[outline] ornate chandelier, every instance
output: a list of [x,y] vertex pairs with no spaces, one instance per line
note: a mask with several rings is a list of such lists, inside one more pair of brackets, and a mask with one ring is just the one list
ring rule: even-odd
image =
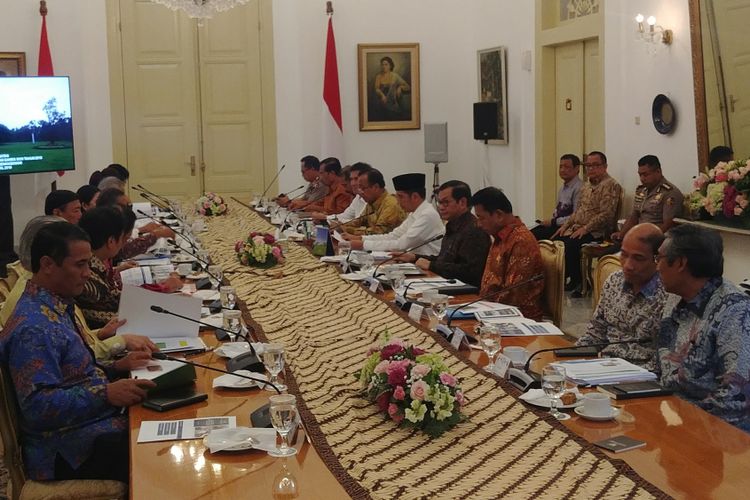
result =
[[163,5],[170,9],[175,11],[179,10],[184,11],[190,18],[205,19],[213,17],[216,13],[220,13],[231,9],[238,6],[246,4],[249,0],[151,0],[155,3]]

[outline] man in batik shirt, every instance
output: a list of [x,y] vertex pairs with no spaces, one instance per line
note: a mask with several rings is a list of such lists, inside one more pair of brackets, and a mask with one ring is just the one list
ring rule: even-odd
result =
[[528,229],[512,212],[512,204],[502,191],[493,187],[487,187],[475,193],[472,200],[477,218],[477,225],[495,239],[490,247],[482,280],[480,294],[484,296],[495,291],[499,292],[491,300],[518,307],[524,316],[539,321],[542,317],[541,298],[544,287],[543,279],[529,283],[507,292],[500,293],[501,289],[523,282],[543,273],[542,259],[537,241]]
[[657,367],[662,385],[712,414],[750,433],[750,307],[750,298],[728,280],[723,279],[723,246],[721,236],[715,231],[692,225],[679,225],[667,232],[665,241],[659,249],[657,266],[665,289],[681,298],[675,306],[666,308],[659,335],[657,350]]
[[128,483],[128,421],[121,408],[142,402],[146,397],[146,389],[156,386],[152,381],[125,379],[111,382],[104,370],[97,365],[93,353],[84,340],[74,312],[73,297],[81,292],[89,274],[90,246],[86,232],[68,222],[55,222],[41,229],[33,241],[31,250],[33,275],[0,336],[0,360],[12,379],[20,411],[21,445],[27,478],[38,480],[89,479],[116,479]]
[[634,226],[626,235],[623,241],[620,257],[622,269],[609,276],[604,285],[598,305],[584,335],[578,339],[576,345],[587,345],[623,341],[631,341],[643,340],[645,344],[617,344],[605,347],[601,351],[605,356],[622,358],[651,371],[655,370],[655,347],[654,342],[658,332],[663,310],[668,298],[657,272],[655,257],[664,239],[663,233],[656,225],[647,223]]

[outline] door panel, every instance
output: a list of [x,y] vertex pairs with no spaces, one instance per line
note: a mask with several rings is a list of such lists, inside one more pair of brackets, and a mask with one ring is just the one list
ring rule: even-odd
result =
[[581,153],[595,150],[603,151],[605,146],[603,113],[604,105],[604,99],[601,72],[601,63],[598,38],[584,41],[584,78],[583,82],[584,100],[584,149]]
[[228,195],[241,196],[264,190],[265,183],[263,163],[263,136],[262,119],[263,115],[260,64],[259,4],[256,0],[215,17],[199,28],[200,44],[201,106],[205,167],[204,177],[205,189]]
[[[576,42],[558,46],[555,50],[555,77],[556,99],[555,109],[556,125],[556,160],[565,153],[572,153],[579,156],[583,153],[584,143],[584,46],[583,42]],[[562,183],[558,174],[558,163],[549,166],[549,175],[557,179],[559,187]]]
[[147,1],[120,2],[124,90],[128,167],[131,173],[131,185],[141,184],[158,193],[169,196],[196,197],[199,192],[198,175],[190,167],[190,157],[200,157],[200,149],[197,109],[195,50],[193,22],[184,16]]

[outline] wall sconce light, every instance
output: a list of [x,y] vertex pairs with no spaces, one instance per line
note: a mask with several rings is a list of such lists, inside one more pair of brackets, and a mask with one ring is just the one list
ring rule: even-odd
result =
[[[655,43],[659,41],[666,45],[670,45],[673,40],[673,32],[669,29],[665,29],[656,23],[656,19],[653,15],[646,18],[640,13],[635,18],[637,25],[637,31],[641,40],[651,43]],[[648,27],[644,27],[644,19]]]

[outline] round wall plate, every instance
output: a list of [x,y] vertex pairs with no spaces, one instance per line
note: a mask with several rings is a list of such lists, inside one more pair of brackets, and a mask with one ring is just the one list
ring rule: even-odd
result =
[[676,112],[669,98],[663,94],[659,94],[654,99],[652,107],[652,119],[655,129],[662,134],[668,134],[672,132],[676,124],[677,120]]

